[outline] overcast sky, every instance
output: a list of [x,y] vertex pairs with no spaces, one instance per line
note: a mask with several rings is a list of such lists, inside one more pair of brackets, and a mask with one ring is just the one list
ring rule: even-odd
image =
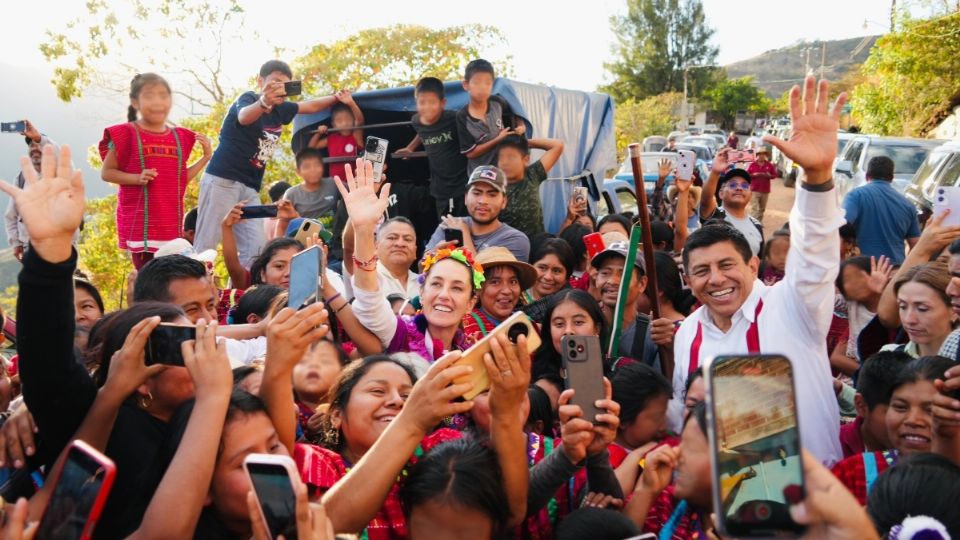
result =
[[[512,53],[516,79],[568,88],[590,90],[605,82],[604,62],[612,59],[611,46],[615,41],[608,22],[611,16],[625,11],[625,0],[484,0],[480,2],[407,0],[400,2],[385,0],[299,2],[274,0],[246,2],[248,23],[258,28],[262,39],[235,44],[224,59],[230,83],[242,85],[264,60],[273,55],[273,45],[286,49],[284,56],[290,60],[317,42],[331,42],[360,29],[397,23],[420,24],[435,27],[477,23],[499,27],[507,38],[509,49],[489,51],[490,58]],[[723,65],[803,40],[838,39],[886,32],[889,19],[889,0],[704,0],[708,23],[716,30],[714,41],[720,48],[719,63]],[[55,0],[43,2],[18,2],[15,9],[6,10],[3,46],[0,50],[0,63],[41,66],[45,63],[37,48],[46,28],[62,29],[68,20],[85,13],[84,2]],[[137,66],[145,72],[150,66]]]

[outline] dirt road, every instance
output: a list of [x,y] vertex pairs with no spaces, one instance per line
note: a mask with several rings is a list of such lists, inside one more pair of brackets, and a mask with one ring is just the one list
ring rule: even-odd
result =
[[777,179],[772,182],[772,189],[764,216],[763,223],[765,236],[769,238],[775,230],[779,229],[788,221],[790,211],[794,201],[795,188],[785,188],[782,180]]

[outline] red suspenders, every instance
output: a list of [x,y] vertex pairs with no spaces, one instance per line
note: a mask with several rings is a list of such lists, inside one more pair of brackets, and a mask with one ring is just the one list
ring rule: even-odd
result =
[[[759,316],[763,307],[763,302],[760,298],[756,308],[754,320],[749,327],[746,333],[747,350],[748,354],[758,354],[760,351],[759,328],[758,323]],[[691,346],[688,370],[688,375],[697,370],[700,364],[700,350],[703,339],[703,331],[702,324],[698,322],[697,331]]]

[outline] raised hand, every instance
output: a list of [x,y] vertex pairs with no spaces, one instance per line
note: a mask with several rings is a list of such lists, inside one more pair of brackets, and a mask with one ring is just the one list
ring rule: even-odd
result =
[[282,372],[292,372],[293,368],[303,357],[308,347],[313,343],[324,338],[329,330],[327,323],[328,315],[322,302],[317,302],[297,311],[289,307],[282,309],[269,322],[267,328],[267,341],[266,364],[268,369],[279,367]]
[[665,178],[670,175],[674,168],[673,161],[667,158],[662,158],[657,162],[658,170],[658,178]]
[[34,169],[29,157],[21,157],[21,163],[25,184],[23,190],[0,180],[0,189],[14,200],[31,240],[31,244],[41,258],[52,263],[58,263],[70,258],[72,237],[82,221],[85,205],[84,186],[81,172],[72,168],[70,147],[66,145],[62,146],[57,157],[52,145],[46,145],[43,150],[40,173]]
[[233,385],[233,379],[225,343],[216,339],[217,321],[208,323],[201,318],[196,324],[196,338],[185,342],[181,344],[185,367],[189,372],[194,383],[197,401],[222,399],[228,401]]
[[945,209],[942,213],[931,218],[926,224],[916,245],[913,249],[931,256],[937,255],[955,240],[960,239],[960,225],[955,225],[947,226],[942,224],[951,213],[951,209]]
[[24,136],[32,140],[37,142],[41,141],[42,137],[41,133],[32,122],[28,120],[24,120],[26,129],[23,133]]
[[379,197],[375,189],[380,179],[374,179],[372,164],[368,161],[361,159],[356,159],[356,174],[349,167],[345,167],[346,181],[346,187],[339,177],[335,175],[334,180],[340,192],[352,224],[355,228],[376,226],[386,211],[388,204],[390,188],[389,183],[380,190]]
[[224,218],[222,222],[222,226],[227,228],[231,228],[238,223],[243,220],[242,215],[242,209],[246,204],[242,202],[237,204],[236,204]]
[[[672,346],[675,334],[675,327],[674,322],[666,318],[660,318],[651,322],[651,338],[656,345],[663,346]],[[681,205],[684,201],[684,198],[679,198]]]
[[293,204],[291,201],[285,199],[281,199],[276,203],[278,210],[278,214],[277,218],[280,220],[292,220],[300,217]]
[[889,258],[885,256],[881,256],[878,261],[875,257],[871,256],[871,271],[867,279],[867,285],[870,291],[878,294],[882,294],[888,283],[892,275],[894,270]]
[[731,149],[729,147],[725,147],[717,152],[712,163],[711,171],[715,173],[722,174],[727,170],[730,164],[728,157],[728,154]]
[[664,445],[648,454],[645,461],[645,467],[634,490],[645,490],[653,494],[659,493],[671,483],[673,472],[677,465],[680,457],[680,449]]
[[336,93],[335,96],[340,102],[347,105],[354,104],[355,102],[352,96],[351,91],[347,90],[341,90]]
[[786,141],[770,134],[763,135],[763,141],[776,147],[794,162],[803,167],[807,184],[822,184],[832,179],[832,167],[837,151],[837,137],[840,114],[847,97],[845,93],[841,93],[837,98],[832,108],[828,111],[829,82],[822,78],[817,86],[814,76],[810,75],[805,78],[802,96],[800,86],[794,86],[790,93],[790,111],[792,126],[790,139]]

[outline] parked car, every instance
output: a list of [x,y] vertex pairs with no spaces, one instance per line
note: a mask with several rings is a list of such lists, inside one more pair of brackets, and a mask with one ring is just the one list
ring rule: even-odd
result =
[[660,152],[667,144],[667,138],[660,136],[649,136],[643,139],[642,148],[642,152]]
[[960,187],[960,140],[955,140],[944,144],[930,151],[926,159],[915,174],[904,192],[905,196],[917,207],[921,223],[925,222],[932,213],[937,187]]
[[[671,160],[675,166],[678,154],[675,152],[643,152],[641,155],[641,167],[646,193],[648,197],[652,196],[658,177],[658,162],[665,158]],[[632,163],[628,160],[623,163],[615,175],[613,179],[626,182],[631,186],[634,186]],[[698,159],[696,165],[697,170],[702,180],[705,181],[709,174],[709,166],[702,160]],[[674,177],[671,173],[665,180],[665,187],[669,187],[673,183]]]
[[895,163],[893,187],[902,193],[931,150],[943,144],[942,140],[884,137],[858,134],[849,140],[844,147],[842,155],[837,159],[834,168],[834,176],[840,196],[843,197],[852,190],[866,182],[865,172],[867,164],[872,157],[883,156],[890,157]]
[[716,132],[706,132],[701,136],[705,137],[709,137],[713,138],[716,142],[717,148],[723,148],[726,144],[727,136],[723,134],[723,132],[719,130]]
[[636,216],[639,208],[639,202],[632,183],[617,179],[606,179],[601,189],[600,199],[596,202],[597,216],[604,216],[608,214],[628,212]]
[[696,136],[689,136],[682,139],[678,142],[686,144],[705,146],[711,149],[714,154],[722,147],[722,144],[718,143],[717,139],[708,135],[698,135]]

